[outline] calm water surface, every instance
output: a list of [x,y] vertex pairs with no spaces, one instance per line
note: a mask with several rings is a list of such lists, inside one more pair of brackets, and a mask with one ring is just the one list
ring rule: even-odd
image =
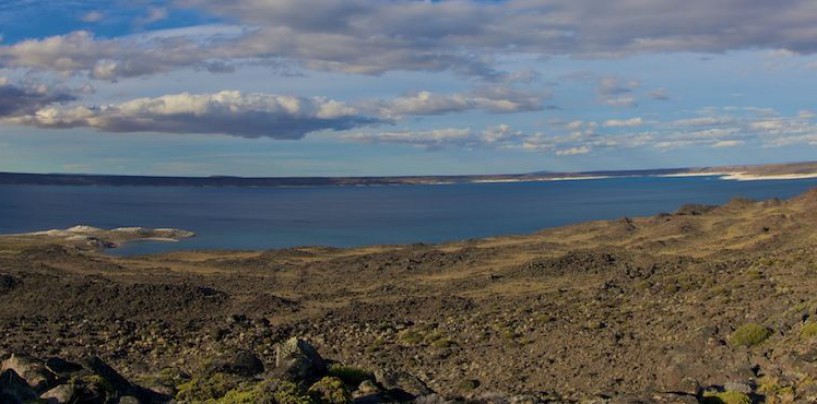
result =
[[684,203],[721,204],[735,197],[758,199],[789,198],[817,186],[817,179],[780,181],[725,181],[715,177],[659,178],[645,177],[572,181],[373,187],[251,188],[29,186],[0,186],[0,233],[15,233],[67,227],[82,224],[106,228],[127,226],[172,227],[196,231],[198,237],[178,243],[137,242],[129,244],[113,253],[131,255],[183,249],[261,249],[311,245],[346,247],[362,245],[446,241],[509,234],[529,233],[545,228],[591,220],[650,215],[674,210]]

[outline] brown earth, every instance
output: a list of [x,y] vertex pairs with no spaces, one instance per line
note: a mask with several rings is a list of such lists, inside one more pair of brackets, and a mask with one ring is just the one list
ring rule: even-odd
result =
[[[559,398],[564,401],[668,392],[696,394],[708,386],[749,385],[757,402],[816,402],[817,393],[817,189],[788,201],[734,201],[721,207],[687,206],[672,214],[575,225],[523,236],[494,238],[436,245],[376,246],[356,249],[302,248],[257,252],[205,251],[122,258],[78,246],[29,244],[22,240],[0,237],[0,359],[14,353],[75,359],[96,355],[125,375],[150,387],[158,374],[172,370],[190,374],[213,359],[244,350],[256,353],[267,366],[274,362],[274,345],[294,335],[312,342],[324,357],[372,371],[386,369],[408,371],[445,397],[486,397],[493,392]],[[748,324],[759,324],[760,335],[745,337],[739,329]]]

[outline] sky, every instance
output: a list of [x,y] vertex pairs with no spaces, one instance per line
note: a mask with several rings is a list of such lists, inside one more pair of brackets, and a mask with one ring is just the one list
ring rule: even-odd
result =
[[811,161],[817,156],[817,3],[812,0],[608,0],[60,0],[4,0],[0,2],[0,171],[14,172],[205,176],[338,176],[482,174],[690,167]]

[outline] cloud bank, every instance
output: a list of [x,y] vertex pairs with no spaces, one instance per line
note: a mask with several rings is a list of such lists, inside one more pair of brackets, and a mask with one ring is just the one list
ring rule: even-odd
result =
[[39,109],[34,112],[5,119],[7,123],[45,128],[91,128],[108,132],[139,132],[221,134],[252,138],[265,137],[279,139],[300,139],[308,133],[325,130],[344,130],[380,122],[379,119],[362,115],[354,108],[340,102],[324,98],[308,98],[277,95],[255,94],[245,94],[235,91],[225,91],[212,94],[194,94],[184,93],[151,98],[140,98],[122,103],[91,107],[83,106],[51,106]]
[[[245,28],[240,35],[191,38],[183,33],[162,38],[97,38],[83,31],[0,46],[0,66],[31,68],[75,74],[83,73],[104,80],[155,74],[186,67],[205,67],[214,61],[232,65],[246,59],[291,60],[308,69],[340,71],[357,74],[380,74],[394,70],[435,71],[449,70],[496,80],[504,75],[495,69],[495,57],[506,55],[607,57],[648,53],[685,52],[717,53],[748,49],[783,49],[789,52],[809,54],[817,52],[813,26],[817,26],[817,14],[812,0],[786,0],[771,2],[765,0],[687,1],[658,0],[652,1],[624,0],[599,3],[594,0],[512,0],[497,2],[459,0],[435,2],[405,0],[385,1],[355,0],[178,0],[175,6],[201,10]],[[155,22],[168,12],[158,8],[144,18]],[[608,98],[611,104],[628,106],[627,95]]]

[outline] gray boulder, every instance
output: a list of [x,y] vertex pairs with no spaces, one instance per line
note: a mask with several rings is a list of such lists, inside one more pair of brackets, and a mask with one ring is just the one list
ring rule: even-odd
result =
[[326,364],[315,348],[305,340],[294,337],[276,346],[276,357],[275,368],[273,371],[273,376],[286,380],[295,382],[316,380],[326,373]]
[[75,386],[72,384],[64,384],[53,388],[40,395],[40,399],[44,400],[50,404],[60,404],[76,402],[77,400],[77,392]]
[[746,382],[740,381],[731,381],[724,384],[724,390],[729,391],[739,392],[741,393],[748,394],[752,393],[754,389],[751,384]]

